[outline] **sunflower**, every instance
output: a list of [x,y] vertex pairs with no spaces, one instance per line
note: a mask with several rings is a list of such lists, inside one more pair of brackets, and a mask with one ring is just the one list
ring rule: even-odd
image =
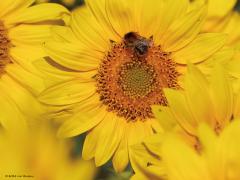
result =
[[38,125],[38,127],[26,132],[24,135],[18,136],[9,136],[6,134],[0,133],[0,156],[1,160],[0,165],[0,169],[1,179],[27,178],[31,179],[42,180],[64,180],[69,179],[73,180],[86,179],[88,180],[93,179],[96,169],[92,161],[87,162],[73,156],[72,149],[74,145],[72,141],[65,141],[57,139],[56,137],[54,128],[47,124],[43,123]]
[[[234,122],[228,125],[218,137],[213,130],[208,126],[204,123],[199,125],[198,132],[199,142],[203,149],[199,152],[197,152],[186,144],[180,137],[173,133],[168,135],[162,145],[161,151],[163,164],[164,164],[165,178],[171,180],[183,180],[187,179],[196,180],[200,180],[204,179],[209,180],[223,180],[240,179],[240,175],[239,171],[240,165],[240,142],[238,137],[240,136],[240,123],[239,119],[235,119]],[[144,175],[138,174],[134,175],[132,179],[133,180],[162,179],[163,177],[158,172],[162,169],[156,166],[149,166],[147,170]]]
[[[87,0],[86,5],[73,12],[68,26],[55,28],[55,39],[45,43],[45,48],[50,57],[47,61],[57,69],[47,68],[46,64],[37,66],[55,77],[64,81],[45,90],[39,97],[40,101],[49,105],[54,105],[60,108],[59,112],[70,111],[74,114],[64,122],[59,131],[59,137],[71,137],[87,132],[83,150],[83,159],[89,159],[94,158],[97,166],[104,164],[112,157],[113,165],[116,171],[122,171],[134,155],[128,147],[139,142],[145,137],[162,130],[153,115],[150,105],[167,105],[166,97],[163,92],[163,88],[180,89],[180,77],[188,62],[200,64],[210,58],[224,46],[226,36],[218,33],[199,34],[206,13],[204,6],[188,12],[189,0],[146,1],[140,0],[129,1],[125,0],[116,1],[112,0]],[[223,54],[222,58],[228,58],[229,54]]]
[[[24,129],[26,126],[26,117],[32,120],[37,118],[43,111],[43,107],[39,104],[34,96],[35,95],[45,88],[44,81],[40,78],[39,73],[36,68],[32,65],[32,61],[38,58],[45,56],[45,54],[41,47],[43,42],[51,36],[51,27],[55,24],[60,23],[61,18],[69,12],[64,7],[54,4],[46,4],[31,6],[34,2],[34,0],[5,0],[0,2],[0,95],[1,110],[0,117],[0,126],[8,130],[14,130],[15,132]],[[29,110],[29,105],[31,106],[31,110]]]
[[[212,135],[205,134],[205,141],[209,138],[208,144],[202,144],[202,139],[204,134],[199,134],[199,128],[202,124],[206,124],[214,136],[224,136],[226,130],[231,126],[235,127],[235,129],[239,128],[239,120],[237,120],[240,116],[239,111],[240,95],[239,90],[238,95],[233,92],[233,88],[226,73],[222,67],[218,65],[213,69],[210,79],[207,79],[198,69],[191,65],[190,64],[189,70],[184,79],[184,90],[175,90],[167,89],[164,91],[169,103],[169,107],[153,106],[153,112],[166,132],[171,132],[190,148],[195,154],[199,153],[200,154],[205,153],[206,148],[213,150],[216,148],[221,148],[217,150],[222,152],[222,149],[226,144],[214,147],[205,147],[205,145],[211,146],[216,140],[211,139]],[[134,152],[139,155],[143,155],[146,149],[156,156],[142,156],[142,162],[135,158],[139,169],[146,174],[150,173],[154,176],[166,176],[166,167],[164,160],[164,156],[168,156],[165,148],[162,142],[171,143],[171,141],[165,139],[166,134],[158,134],[144,141],[144,146],[140,145],[133,147]],[[175,156],[180,153],[187,161],[192,160],[192,156],[188,154],[189,150],[182,154],[179,149],[178,144],[176,144],[175,148],[172,147],[168,158],[173,155],[171,161],[173,161],[172,167],[170,167],[170,162],[166,162],[168,167],[173,168],[180,168],[181,165],[179,157]],[[194,174],[201,179],[198,173],[194,171],[189,171],[189,178],[182,178],[185,179],[195,179],[190,176]],[[225,142],[230,144],[234,141],[237,141],[234,134],[231,141]],[[229,153],[235,153],[234,149],[230,148]],[[147,168],[147,164],[152,164],[153,166]],[[135,177],[142,176],[141,172]],[[181,168],[186,168],[183,163]],[[222,158],[228,158],[227,154],[226,157],[223,156]],[[177,166],[173,163],[179,163]],[[214,166],[217,164],[209,164]],[[200,175],[203,171],[199,171]],[[171,179],[178,179],[177,177],[173,178]],[[174,152],[176,154],[170,154]],[[236,125],[231,125],[233,123]]]

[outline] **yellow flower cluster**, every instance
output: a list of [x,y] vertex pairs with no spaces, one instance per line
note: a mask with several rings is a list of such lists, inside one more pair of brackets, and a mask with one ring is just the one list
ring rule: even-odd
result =
[[[26,178],[40,180],[86,180],[97,179],[97,167],[105,165],[111,160],[113,169],[120,176],[112,179],[125,178],[123,174],[134,180],[156,180],[160,179],[179,180],[236,180],[240,179],[240,54],[240,15],[234,8],[238,0],[85,0],[84,4],[70,11],[62,5],[72,7],[78,1],[70,0],[55,1],[41,0],[1,0],[0,5],[0,102],[1,106],[0,119],[0,179]],[[74,154],[77,144],[75,136],[85,136],[80,156]],[[102,172],[100,167],[99,179]]]

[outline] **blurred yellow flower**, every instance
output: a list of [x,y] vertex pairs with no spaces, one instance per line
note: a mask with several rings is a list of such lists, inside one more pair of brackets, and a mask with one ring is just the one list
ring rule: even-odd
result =
[[71,152],[73,145],[70,140],[66,141],[60,140],[55,137],[54,131],[51,127],[47,125],[39,124],[37,128],[35,127],[30,131],[23,135],[19,136],[10,136],[6,134],[0,134],[0,180],[6,179],[23,178],[38,180],[64,180],[68,179],[73,180],[82,180],[80,179],[93,180],[96,170],[93,162],[89,162],[81,160],[77,157],[73,157]]
[[[235,123],[234,120],[240,117],[240,90],[237,95],[233,93],[232,86],[226,73],[221,66],[217,65],[213,70],[210,78],[208,79],[197,69],[191,65],[189,65],[189,69],[184,79],[184,90],[175,90],[167,89],[164,91],[170,107],[153,106],[153,110],[154,114],[164,128],[165,132],[174,132],[176,136],[180,139],[181,143],[188,145],[191,150],[182,153],[181,148],[177,146],[180,143],[172,144],[171,150],[168,157],[164,144],[162,148],[162,141],[166,141],[166,144],[171,144],[171,140],[164,140],[164,134],[159,134],[146,140],[144,144],[145,148],[141,145],[134,147],[132,147],[136,154],[145,154],[143,153],[146,149],[156,156],[142,156],[142,162],[136,160],[140,169],[151,176],[161,176],[170,175],[171,179],[196,179],[200,179],[204,177],[208,180],[207,176],[201,176],[202,171],[188,170],[185,163],[192,163],[187,161],[194,160],[189,151],[195,151],[193,156],[198,156],[197,153],[205,153],[206,148],[207,148],[214,152],[218,148],[218,150],[223,152],[222,147],[235,141],[238,142],[236,134],[232,136],[232,141],[230,141],[230,137],[232,134],[227,135],[229,138],[225,144],[221,144],[214,147],[215,139],[210,139],[214,136],[225,136],[224,134],[230,130],[227,130],[228,126],[234,126],[235,128],[240,130],[239,122]],[[185,178],[181,177],[177,178],[176,174],[172,178],[171,174],[175,167],[176,169],[175,173],[178,173],[177,168],[185,168],[186,171]],[[210,129],[212,135],[201,133],[200,136],[198,131],[200,124],[207,124]],[[235,150],[230,148],[228,153],[239,153],[240,148]],[[202,144],[203,136],[204,134],[205,140],[209,140],[208,144]],[[172,169],[168,175],[165,162],[168,168]],[[180,156],[187,159],[180,162]],[[213,168],[219,168],[210,162],[209,166],[214,165]],[[226,172],[222,170],[216,170],[217,173]],[[147,168],[147,164],[152,164],[153,167]],[[165,155],[168,158],[166,163],[164,160]],[[234,171],[236,170],[229,167],[229,171]],[[136,177],[140,176],[144,177],[140,172]],[[227,155],[221,158],[229,158],[229,156]],[[216,175],[209,179],[222,179],[220,178],[212,178]],[[169,160],[171,155],[172,156],[171,163]],[[239,156],[236,162],[240,162]],[[198,157],[201,159],[205,159],[205,157]],[[206,171],[208,165],[204,166]],[[234,122],[235,125],[228,125]],[[203,163],[200,160],[196,163]],[[212,171],[210,166],[208,171]],[[220,176],[221,174],[215,174]]]
[[152,106],[154,114],[159,121],[167,130],[171,129],[176,123],[179,127],[177,131],[180,131],[184,138],[188,139],[191,144],[196,148],[198,147],[197,136],[197,130],[200,122],[204,122],[210,126],[216,133],[216,134],[220,134],[223,129],[233,120],[231,119],[238,117],[238,113],[235,112],[237,102],[237,96],[233,91],[232,85],[228,78],[227,74],[221,66],[217,65],[213,70],[210,78],[208,79],[197,69],[190,64],[188,72],[184,78],[183,90],[179,90],[165,89],[165,94],[169,104],[169,107]]
[[[215,57],[220,51],[224,45],[226,36],[218,33],[199,34],[206,12],[204,6],[188,12],[189,0],[148,1],[140,0],[129,1],[125,0],[116,1],[112,0],[87,0],[86,5],[73,12],[68,27],[61,27],[55,28],[54,40],[45,44],[46,50],[51,58],[51,63],[57,69],[48,68],[46,64],[37,65],[50,75],[48,79],[57,78],[65,82],[53,86],[44,91],[39,98],[41,102],[59,107],[59,112],[72,111],[73,116],[65,121],[59,131],[59,136],[69,137],[88,132],[85,141],[83,149],[83,158],[88,159],[94,158],[97,166],[103,165],[113,156],[113,165],[116,171],[122,171],[134,156],[129,147],[142,141],[144,137],[163,131],[156,121],[151,110],[151,105],[156,104],[166,106],[167,102],[162,88],[179,89],[181,85],[180,76],[184,71],[188,62],[200,65],[212,58],[218,62]],[[221,57],[223,61],[231,59],[232,53],[222,53]],[[61,106],[68,105],[65,109]],[[136,166],[132,163],[133,169]]]
[[234,8],[237,2],[237,0],[193,0],[192,3],[192,7],[196,7],[203,4],[207,4],[208,8],[208,13],[206,22],[203,27],[203,32],[220,32],[225,33],[229,35],[228,38],[227,44],[229,45],[233,45],[234,46],[238,44],[240,45],[240,16],[239,12],[235,11]]
[[[239,25],[240,19],[240,13],[233,8],[236,6],[237,0],[190,0],[191,4],[190,9],[194,9],[195,8],[203,5],[207,5],[208,9],[208,11],[205,23],[204,23],[201,31],[206,33],[207,32],[213,32],[224,33],[228,35],[228,39],[227,40],[226,45],[231,47],[233,48],[235,52],[233,57],[231,61],[227,63],[227,64],[229,71],[233,77],[232,79],[234,83],[234,91],[238,91],[240,88],[239,74],[240,64],[240,23]],[[221,59],[220,55],[215,59]],[[206,70],[202,69],[201,70],[205,72],[205,71]]]
[[31,120],[39,118],[39,114],[43,112],[43,108],[36,100],[34,96],[45,88],[43,80],[40,78],[38,70],[32,64],[33,60],[45,56],[44,50],[41,47],[43,42],[47,40],[51,35],[51,27],[53,26],[51,22],[55,23],[61,19],[63,15],[67,14],[69,12],[63,7],[56,4],[46,4],[31,6],[34,2],[34,0],[5,0],[0,2],[0,95],[1,112],[0,115],[0,126],[8,130],[15,132],[20,131],[26,128],[26,117]]
[[[240,123],[239,119],[235,119],[232,123],[227,126],[219,136],[216,135],[214,131],[205,124],[201,122],[198,131],[199,142],[201,145],[201,150],[202,151],[198,152],[191,148],[175,134],[169,134],[166,138],[162,144],[161,153],[161,157],[163,162],[165,174],[165,179],[174,180],[189,180],[187,179],[196,180],[236,180],[240,179],[240,139],[238,138],[240,135]],[[161,167],[154,166],[150,166],[145,169],[145,174],[136,174],[131,180],[158,179],[162,179],[162,176],[157,172],[161,171]]]
[[[170,180],[180,180],[185,179],[200,180],[204,179],[209,180],[234,180],[240,179],[240,143],[239,139],[240,131],[240,123],[239,119],[235,119],[231,124],[227,126],[219,136],[217,136],[212,129],[205,125],[201,125],[198,132],[199,140],[202,147],[200,154],[190,148],[175,136],[176,137],[171,137],[164,142],[162,150],[163,154],[163,159],[166,163],[167,168],[167,172]],[[178,151],[172,151],[173,147],[177,147]]]

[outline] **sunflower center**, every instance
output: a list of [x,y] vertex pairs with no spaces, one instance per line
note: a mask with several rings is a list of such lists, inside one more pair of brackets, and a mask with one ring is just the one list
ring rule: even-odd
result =
[[6,71],[4,70],[6,65],[10,63],[11,63],[11,61],[9,57],[8,52],[10,46],[10,42],[7,36],[7,32],[5,27],[4,26],[2,22],[0,22],[0,76]]
[[155,79],[155,72],[153,67],[147,64],[136,62],[128,62],[130,63],[123,64],[121,68],[120,67],[119,78],[119,85],[122,89],[125,95],[126,95],[132,98],[138,98],[146,96],[148,94],[154,89],[156,80]]
[[167,102],[163,92],[163,88],[172,88],[176,89],[179,88],[177,81],[179,74],[176,70],[176,65],[172,60],[170,54],[162,51],[161,46],[155,46],[152,38],[147,39],[135,33],[131,32],[126,34],[122,41],[118,43],[112,43],[112,47],[108,53],[107,52],[101,63],[96,77],[97,87],[97,91],[103,104],[107,106],[108,111],[114,112],[119,116],[124,118],[127,120],[145,120],[154,116],[151,110],[151,105],[162,105],[166,106]]

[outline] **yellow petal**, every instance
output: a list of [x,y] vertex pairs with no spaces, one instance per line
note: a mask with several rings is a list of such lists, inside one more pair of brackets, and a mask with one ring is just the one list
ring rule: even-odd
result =
[[131,165],[135,173],[140,173],[144,172],[146,167],[147,167],[148,163],[154,164],[158,164],[159,166],[160,158],[158,157],[156,158],[155,154],[151,152],[149,152],[146,146],[147,145],[140,143],[142,144],[139,144],[133,145],[129,147],[129,154],[131,162]]
[[145,122],[138,121],[136,122],[132,122],[132,123],[130,122],[128,126],[128,134],[129,132],[128,141],[128,145],[133,145],[138,144],[143,141],[144,138],[152,134],[153,132],[150,124],[148,124]]
[[37,59],[41,58],[46,56],[46,54],[42,48],[38,46],[28,46],[20,45],[22,46],[13,47],[11,48],[9,53],[13,59],[13,61],[17,63],[23,67],[29,70],[33,69],[34,67],[32,63]]
[[4,16],[4,17],[10,14],[14,14],[14,13],[19,11],[23,9],[28,7],[29,6],[34,3],[34,0],[24,0],[26,1],[18,0],[4,0],[6,1],[1,1],[0,8],[0,17]]
[[234,106],[234,117],[239,118],[240,118],[240,91],[239,91],[236,96]]
[[35,45],[33,44],[39,45],[41,44],[49,38],[51,37],[51,29],[52,25],[39,25],[35,26],[31,25],[21,25],[10,29],[8,35],[11,40],[12,43],[16,44],[20,44],[28,45],[26,44]]
[[151,179],[164,179],[165,177],[165,173],[166,171],[164,167],[152,166],[150,166],[146,168],[146,172],[145,173],[147,176],[148,177]]
[[30,89],[32,93],[36,94],[36,95],[40,93],[45,87],[44,81],[41,77],[40,72],[33,64],[33,60],[37,59],[41,57],[45,56],[45,52],[38,46],[19,46],[17,47],[13,47],[11,48],[9,53],[14,63],[13,64],[6,67],[6,70],[11,76]]
[[233,112],[233,96],[232,87],[229,81],[227,74],[221,65],[216,65],[216,66],[213,70],[213,74],[211,78],[211,86],[212,102],[214,103],[215,115],[217,120],[220,124],[221,125],[225,126],[230,120]]
[[[229,36],[228,41],[227,43],[231,45],[234,45],[238,43],[239,41],[240,36],[239,31],[240,33],[240,27],[238,26],[240,19],[240,14],[236,11],[232,11],[234,12],[230,12],[232,13],[227,16],[230,18],[224,18],[224,20],[228,22],[224,23],[224,22],[218,24],[222,24],[222,29],[218,30],[218,32],[222,32],[228,34]],[[214,29],[213,27],[212,29]],[[228,20],[225,20],[226,19]]]
[[[73,11],[71,18],[71,22],[70,25],[73,32],[77,39],[81,42],[85,44],[90,48],[104,52],[105,50],[109,48],[110,43],[111,35],[108,31],[104,31],[104,30],[99,23],[94,17],[91,13],[91,11],[86,6],[82,6],[77,10]],[[62,34],[63,37],[66,34]]]
[[189,62],[192,63],[198,63],[205,60],[206,59],[212,55],[217,51],[224,46],[226,39],[226,35],[217,33],[205,33],[197,36],[192,42],[182,49],[172,54],[173,59],[178,63],[183,64],[185,64]]
[[[44,107],[37,101],[35,97],[24,88],[15,81],[10,77],[7,75],[1,77],[1,82],[0,87],[1,91],[6,91],[4,92],[8,94],[9,98],[11,98],[15,104],[15,105],[19,110],[24,115],[31,120],[38,120],[42,117],[39,116],[44,112]],[[30,107],[31,105],[31,110],[29,109]]]
[[170,52],[176,51],[180,49],[189,43],[196,37],[199,32],[205,16],[206,16],[206,8],[201,7],[203,8],[199,9],[190,12],[184,16],[173,23],[168,29],[163,38],[163,42],[162,46],[165,51]]
[[[130,147],[134,145],[134,146],[140,144],[144,139],[145,138],[153,134],[153,131],[150,124],[145,123],[147,122],[136,121],[138,122],[133,122],[130,124],[129,122],[128,129],[128,146]],[[135,172],[136,171],[139,169],[138,164],[139,162],[142,163],[146,164],[145,159],[144,157],[143,162],[141,162],[141,158],[135,154],[136,152],[134,151],[129,149],[129,158],[132,166]]]
[[[145,145],[139,144],[140,145],[135,145],[130,148],[131,159],[131,163],[135,166],[133,168],[135,173],[138,175],[136,176],[142,179],[162,179],[166,172],[165,167],[163,163],[160,159],[160,157],[155,155],[154,153],[150,152],[149,151],[147,147]],[[161,150],[159,149],[158,149],[159,151]],[[155,171],[156,169],[157,171],[157,172]]]
[[216,135],[212,129],[212,127],[209,127],[207,124],[203,123],[201,124],[200,125],[198,131],[198,136],[202,146],[203,146],[204,151],[203,153],[209,158],[213,158],[211,153],[214,152],[217,140],[217,136]]
[[238,0],[209,0],[208,3],[208,14],[209,14],[208,16],[212,17],[217,16],[222,17],[224,16],[232,10],[233,10],[234,7],[237,1]]
[[[174,21],[178,21],[179,19],[180,18],[187,13],[187,10],[189,5],[189,1],[187,0],[177,0],[179,1],[173,0],[165,0],[167,1],[163,1],[163,9],[162,13],[161,11],[157,12],[160,13],[158,17],[156,19],[161,18],[159,23],[158,24],[158,29],[155,36],[156,36],[156,42],[157,44],[161,44],[162,42],[162,38],[167,31],[169,27]],[[158,7],[157,6],[153,9],[156,11]],[[155,3],[151,4],[154,6]],[[152,20],[155,21],[157,20]]]
[[11,64],[7,66],[5,70],[6,70],[7,73],[20,83],[24,85],[29,90],[36,95],[43,91],[45,89],[45,85],[43,79],[41,78],[37,75],[24,69],[20,66],[17,64]]
[[[165,134],[163,133],[156,133],[152,135],[145,138],[143,142],[143,144],[146,148],[146,149],[150,155],[159,160],[161,156],[161,148],[162,144]],[[161,162],[151,162],[151,163],[156,165],[161,164]]]
[[[228,70],[228,64],[230,65],[233,60],[232,59],[234,56],[235,52],[233,48],[225,47],[222,48],[222,49],[217,52],[212,56],[210,57],[205,61],[200,64],[198,64],[198,66],[202,71],[205,74],[210,74],[213,67],[217,64],[221,64],[227,68]],[[229,66],[229,73],[235,73],[233,72],[235,71],[231,72],[230,67],[232,66]]]
[[53,60],[62,65],[70,69],[80,71],[87,71],[97,69],[99,65],[101,59],[103,58],[104,54],[98,51],[91,49],[88,48],[81,44],[65,43],[64,46],[59,42],[49,42],[45,44],[45,47],[46,51]]
[[109,19],[109,20],[115,31],[120,37],[122,37],[127,33],[134,30],[134,18],[133,20],[134,9],[133,5],[134,1],[117,0],[119,1],[106,0],[106,14],[108,15]]
[[154,114],[154,115],[163,128],[163,129],[167,131],[172,129],[177,123],[177,121],[171,112],[169,107],[159,106],[160,105],[155,105],[153,106],[152,107],[152,111]]
[[39,100],[44,103],[46,104],[57,105],[67,105],[80,102],[88,98],[93,95],[96,91],[95,87],[95,83],[78,79],[74,79],[66,82],[61,83],[51,87],[42,92],[39,96]]
[[[20,131],[22,131],[26,130],[27,126],[26,118],[24,116],[21,112],[19,108],[16,106],[16,102],[7,95],[4,91],[0,90],[1,91],[0,102],[3,105],[1,109],[2,112],[0,114],[0,122],[1,126],[9,132],[15,135]],[[3,83],[0,83],[0,87],[1,85]]]
[[229,22],[231,19],[231,14],[228,14],[228,15],[222,18],[217,17],[209,18],[209,16],[204,24],[202,31],[203,32],[220,32],[224,33],[224,29],[226,28],[229,23]]
[[131,177],[131,180],[148,180],[150,179],[142,174],[138,173],[137,173],[135,174]]
[[104,124],[102,123],[99,124],[87,133],[84,143],[82,152],[82,156],[84,160],[89,160],[93,158],[96,152],[96,149],[99,138],[101,138],[100,135],[102,128],[104,128]]
[[92,71],[82,72],[72,71],[66,68],[65,68],[59,64],[58,64],[49,58],[41,58],[33,62],[33,65],[41,72],[39,75],[44,82],[47,88],[56,84],[62,82],[75,78],[85,79],[92,80],[92,76],[93,78],[97,73],[97,71]]
[[163,133],[164,131],[164,130],[161,124],[154,118],[150,119],[149,120],[148,118],[147,123],[149,123],[152,128],[154,132],[159,133]]
[[92,105],[91,109],[87,111],[85,111],[79,112],[73,115],[74,116],[67,120],[66,120],[59,130],[58,135],[61,137],[71,137],[82,134],[95,126],[104,119],[105,116],[107,112],[108,111],[104,108],[100,108],[93,105]]
[[128,164],[129,160],[128,153],[127,134],[127,131],[126,126],[127,126],[126,122],[122,122],[121,125],[123,129],[123,136],[117,149],[113,156],[112,162],[113,164],[113,166],[116,172],[120,172],[124,171],[124,170]]
[[[239,129],[240,125],[240,119],[238,118],[236,119],[234,119],[223,131],[221,135],[220,133],[219,143],[218,141],[219,145],[218,147],[222,150],[219,152],[223,154],[219,154],[226,160],[231,161],[229,162],[235,161],[235,162],[237,161],[239,163],[235,163],[239,165],[240,167],[239,161],[240,155],[239,153],[240,149],[240,145],[239,147],[240,142],[239,138],[232,138],[235,137],[239,137],[240,133]],[[236,170],[239,172],[237,169],[233,168],[232,171]]]
[[[240,156],[240,141],[238,137],[240,136],[240,130],[239,132],[240,123],[239,119],[235,119],[226,127],[220,136],[218,143],[217,149],[215,152],[215,166],[219,167],[217,171],[213,172],[217,175],[215,175],[215,179],[219,179],[222,177],[222,173],[220,174],[217,172],[222,172],[227,171],[226,175],[225,175],[227,179],[239,179],[240,175],[239,171],[240,165],[240,160],[239,162]],[[237,138],[232,138],[235,137]]]
[[[138,33],[139,32],[142,36],[149,38],[151,36],[153,36],[154,40],[158,38],[156,35],[158,32],[161,25],[163,15],[164,11],[163,5],[164,7],[164,2],[162,1],[158,1],[150,0],[147,2],[143,0],[135,0],[132,8],[132,12],[134,15],[134,19],[135,27],[134,27]],[[154,24],[153,22],[154,20]]]
[[91,0],[85,0],[87,6],[88,6],[96,20],[98,21],[100,26],[101,26],[103,30],[109,34],[109,39],[116,41],[120,40],[121,38],[118,34],[113,28],[110,22],[109,21],[108,16],[106,12],[106,0],[97,0],[99,1]]
[[[200,180],[204,179],[206,180],[210,180],[208,173],[208,171],[204,163],[204,162],[199,155],[195,152],[195,150],[188,146],[185,142],[180,140],[176,135],[169,135],[169,136],[165,141],[162,147],[162,158],[165,163],[166,167],[167,170],[166,170],[170,180],[186,180],[184,179]],[[188,169],[188,171],[185,170]]]
[[240,67],[240,63],[239,59],[233,59],[235,60],[228,61],[226,64],[226,69],[233,77],[240,78],[240,70],[239,72]]
[[72,29],[70,27],[66,26],[52,26],[51,29],[52,33],[51,31],[51,38],[57,41],[62,42],[69,42],[67,43],[71,42],[76,41],[78,40],[73,33]]
[[69,14],[69,12],[67,9],[60,5],[51,3],[43,3],[45,4],[41,4],[33,6],[32,6],[23,11],[16,16],[10,16],[5,19],[5,20],[7,24],[24,23],[34,23],[44,21],[53,20],[62,19],[63,16]]
[[197,123],[194,118],[189,111],[189,108],[186,101],[184,94],[179,90],[165,89],[164,92],[168,101],[170,107],[173,114],[177,120],[179,124],[184,130],[193,135],[197,134],[196,133]]
[[213,128],[215,124],[214,114],[213,116],[212,112],[214,111],[214,108],[211,100],[209,86],[207,80],[201,72],[196,68],[192,65],[188,65],[188,72],[185,77],[185,83],[184,90],[185,88],[187,102],[196,122],[206,122],[212,126]]
[[116,150],[123,136],[124,128],[123,123],[120,121],[124,121],[124,119],[121,119],[114,114],[110,113],[108,113],[104,120],[100,123],[104,124],[104,128],[101,131],[100,136],[98,139],[97,148],[96,146],[95,161],[96,165],[99,166],[107,162],[111,157]]

